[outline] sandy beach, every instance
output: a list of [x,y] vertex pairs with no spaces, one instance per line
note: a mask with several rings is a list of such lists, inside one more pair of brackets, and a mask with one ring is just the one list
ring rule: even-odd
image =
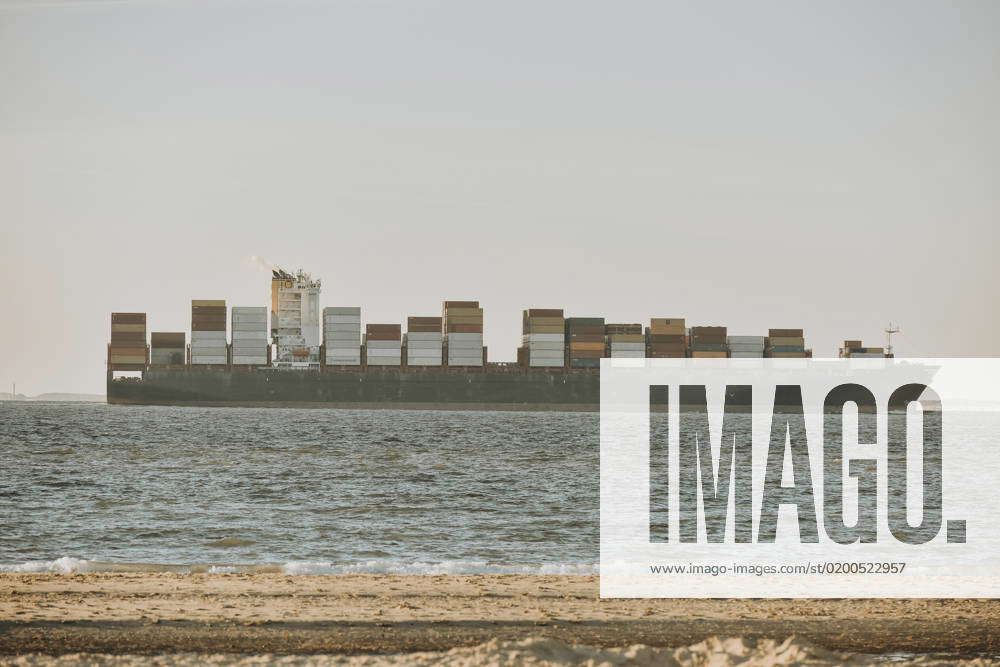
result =
[[142,655],[185,652],[243,654],[386,654],[416,651],[440,651],[492,641],[519,641],[535,636],[598,647],[641,645],[678,647],[698,643],[711,636],[783,640],[793,635],[830,650],[871,654],[892,652],[941,653],[967,656],[1000,654],[1000,602],[989,600],[600,600],[597,576],[481,575],[340,575],[290,576],[279,574],[38,574],[0,573],[0,654],[45,653],[55,655],[81,652]]

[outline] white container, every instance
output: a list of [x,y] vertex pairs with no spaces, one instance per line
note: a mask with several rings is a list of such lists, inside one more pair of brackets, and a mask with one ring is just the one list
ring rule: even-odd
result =
[[225,329],[220,331],[191,331],[191,340],[217,340],[226,341],[226,333]]
[[728,336],[727,340],[730,345],[737,344],[763,347],[765,343],[765,336],[755,336],[735,335],[733,336]]
[[406,335],[408,341],[435,341],[440,343],[443,339],[443,335],[439,332],[408,332]]
[[399,356],[393,357],[373,357],[369,356],[367,360],[368,365],[377,366],[397,366],[401,365],[401,359]]
[[547,352],[561,352],[569,348],[557,343],[536,343],[525,347],[530,351]]
[[622,350],[611,350],[611,358],[644,358],[644,351]]
[[763,351],[758,352],[748,351],[730,351],[730,358],[763,358]]
[[196,365],[219,364],[227,364],[227,356],[192,356],[192,364]]
[[341,331],[331,332],[328,331],[325,336],[325,339],[328,343],[333,342],[351,342],[359,345],[361,338],[360,332],[339,332]]
[[211,350],[213,354],[218,354],[218,350],[227,350],[227,344],[223,342],[215,341],[209,342],[192,342],[189,347],[194,352],[198,352],[205,353],[204,350]]
[[483,338],[483,333],[449,333],[448,336],[449,343],[454,342],[478,342],[481,346]]
[[266,341],[269,337],[268,332],[262,329],[260,330],[247,331],[239,330],[232,331],[232,341],[241,340],[255,340]]
[[240,345],[234,344],[232,348],[234,354],[246,352],[250,352],[253,354],[265,354],[267,351],[267,345]]
[[448,350],[479,350],[483,349],[483,344],[472,341],[450,340],[448,343]]
[[232,323],[229,330],[231,331],[268,331],[266,324],[262,322],[243,322],[237,321]]
[[376,340],[374,341],[367,341],[366,346],[369,349],[393,349],[397,350],[401,349],[401,342],[397,340]]
[[522,334],[522,343],[535,342],[565,342],[565,334],[554,334],[534,333],[532,334]]
[[361,311],[361,307],[324,307],[323,312],[324,316],[331,315],[351,315],[360,317]]
[[401,356],[401,350],[398,346],[394,348],[381,348],[368,346],[366,349],[368,356]]
[[612,342],[610,345],[612,350],[627,351],[645,351],[645,344],[640,342],[630,343],[632,342],[626,342],[622,343]]
[[529,363],[530,367],[563,367],[565,363],[561,360],[531,359]]
[[361,321],[360,316],[348,315],[326,315],[324,318],[324,323],[329,326],[333,325],[338,326],[360,326]]
[[438,350],[442,349],[442,343],[439,341],[417,341],[409,340],[406,345],[408,349],[430,349],[428,350],[436,349]]
[[232,363],[236,365],[263,365],[267,363],[266,355],[242,356],[235,356],[234,354]]

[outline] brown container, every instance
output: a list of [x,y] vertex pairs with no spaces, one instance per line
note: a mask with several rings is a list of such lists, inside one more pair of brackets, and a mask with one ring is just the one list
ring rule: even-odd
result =
[[685,318],[651,318],[650,323],[650,327],[659,326],[667,326],[685,328]]
[[599,339],[603,339],[604,335],[603,327],[582,327],[568,330],[567,335],[574,338],[584,336],[588,336],[595,337]]
[[144,345],[146,341],[146,334],[138,332],[134,333],[117,333],[113,332],[111,338],[112,345],[123,344],[140,344]]
[[768,345],[773,347],[776,346],[797,346],[799,347],[804,346],[804,339],[801,337],[772,337],[768,339]]
[[599,342],[578,342],[574,341],[570,343],[569,347],[572,353],[579,350],[604,351],[605,345],[603,341]]
[[432,333],[437,332],[441,332],[442,328],[443,318],[439,317],[430,317],[412,316],[407,318],[407,330],[410,332],[427,332]]
[[629,335],[641,335],[643,332],[643,328],[641,324],[625,323],[616,323],[612,324],[606,324],[604,329],[606,335],[616,335],[620,334]]
[[145,346],[117,346],[111,345],[111,353],[112,357],[121,356],[141,356],[145,357],[146,351]]
[[648,335],[648,340],[652,343],[661,343],[684,344],[686,337],[682,334],[654,334],[652,333]]
[[692,337],[699,335],[705,336],[712,335],[725,337],[727,334],[727,327],[721,326],[700,326],[698,327],[691,327],[690,333]]
[[541,317],[548,318],[557,318],[564,319],[564,313],[563,309],[539,309],[528,309],[524,311],[524,317],[529,318]]
[[691,354],[692,358],[727,358],[728,354],[724,351],[693,351]]
[[604,348],[600,350],[571,350],[570,355],[570,359],[574,359],[595,358],[599,359],[604,357]]
[[656,344],[648,346],[647,350],[650,354],[663,353],[676,354],[682,356],[686,355],[687,350],[684,346],[668,344]]
[[847,349],[855,349],[860,348],[864,345],[861,340],[844,340],[844,347]]
[[366,334],[381,333],[390,333],[401,334],[401,324],[366,324]]
[[111,328],[112,334],[120,332],[127,333],[142,332],[146,331],[146,323],[112,323]]
[[610,342],[629,342],[638,343],[645,342],[644,337],[641,333],[637,334],[625,334],[618,333],[607,336]]
[[793,337],[800,338],[804,337],[804,329],[769,329],[768,337]]
[[111,313],[111,320],[113,324],[117,323],[126,324],[146,324],[146,313],[136,313],[132,312],[128,313],[122,312]]
[[399,332],[372,332],[366,334],[366,341],[401,341],[401,336]]
[[483,324],[455,324],[449,323],[446,328],[447,333],[483,333]]
[[443,309],[448,310],[454,308],[465,309],[481,307],[478,301],[446,301],[443,302]]
[[150,335],[150,341],[153,346],[167,348],[184,347],[186,342],[186,336],[185,332],[152,332]]
[[224,300],[191,300],[192,307],[218,307],[225,308],[227,302],[223,299]]

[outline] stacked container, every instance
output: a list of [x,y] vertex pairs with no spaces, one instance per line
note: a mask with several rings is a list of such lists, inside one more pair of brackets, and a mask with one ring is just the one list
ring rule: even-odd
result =
[[268,363],[268,348],[269,344],[267,318],[267,307],[233,307],[231,311],[232,365],[264,365]]
[[147,360],[146,327],[146,313],[111,313],[111,340],[109,352],[109,360],[112,370],[131,371],[140,371],[145,369]]
[[401,326],[397,324],[367,324],[365,338],[366,362],[368,366],[401,366]]
[[323,338],[325,349],[325,365],[330,366],[361,366],[361,307],[328,307],[323,309]]
[[611,358],[645,358],[646,348],[642,325],[638,323],[632,324],[608,324],[604,327],[608,353]]
[[226,334],[226,305],[225,300],[192,300],[191,364],[196,365],[224,365],[228,363],[228,354]]
[[186,334],[182,332],[151,332],[150,337],[151,346],[150,361],[150,366],[179,366],[185,364],[185,356]]
[[652,318],[646,332],[647,356],[651,358],[682,358],[687,356],[687,341],[685,327],[685,320],[681,318]]
[[690,346],[692,358],[724,358],[728,357],[727,344],[727,328],[719,326],[704,326],[700,327],[691,327],[690,332]]
[[731,358],[763,358],[766,345],[766,337],[762,336],[751,336],[737,335],[727,337],[727,341],[730,355]]
[[885,358],[885,349],[881,347],[873,348],[864,347],[861,340],[844,340],[844,347],[839,350],[839,356],[843,358]]
[[570,368],[600,368],[600,358],[605,357],[606,347],[604,318],[573,317],[565,319],[565,325],[564,332],[569,354],[568,358]]
[[803,329],[769,329],[766,354],[770,357],[777,358],[804,358],[808,356],[804,346]]
[[442,312],[442,332],[445,337],[445,343],[447,350],[447,366],[483,366],[484,361],[483,342],[483,310],[477,301],[444,301]]
[[407,321],[407,332],[404,341],[408,366],[441,366],[443,357],[443,317],[416,317],[410,316]]
[[519,352],[519,358],[524,359],[529,367],[564,367],[566,362],[566,338],[564,313],[562,309],[529,309],[522,312],[522,346],[523,352]]

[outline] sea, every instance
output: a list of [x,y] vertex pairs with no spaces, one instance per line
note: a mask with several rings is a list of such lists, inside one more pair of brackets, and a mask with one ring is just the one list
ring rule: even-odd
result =
[[291,574],[330,573],[596,573],[598,558],[599,417],[594,413],[563,413],[145,407],[26,401],[0,404],[0,571],[168,571],[191,572],[279,571]]
[[[270,571],[291,574],[358,573],[468,574],[485,573],[584,574],[599,572],[600,417],[598,413],[142,407],[88,403],[9,401],[0,404],[0,571],[57,572],[145,571],[206,572]],[[997,443],[1000,412],[963,413],[948,417],[969,439],[953,456],[966,459],[966,470],[996,462],[995,446],[987,459],[971,443]],[[990,529],[989,548],[965,551],[925,549],[928,565],[972,568],[983,575],[1000,576],[1000,540]],[[654,428],[665,428],[665,416],[655,417]]]

